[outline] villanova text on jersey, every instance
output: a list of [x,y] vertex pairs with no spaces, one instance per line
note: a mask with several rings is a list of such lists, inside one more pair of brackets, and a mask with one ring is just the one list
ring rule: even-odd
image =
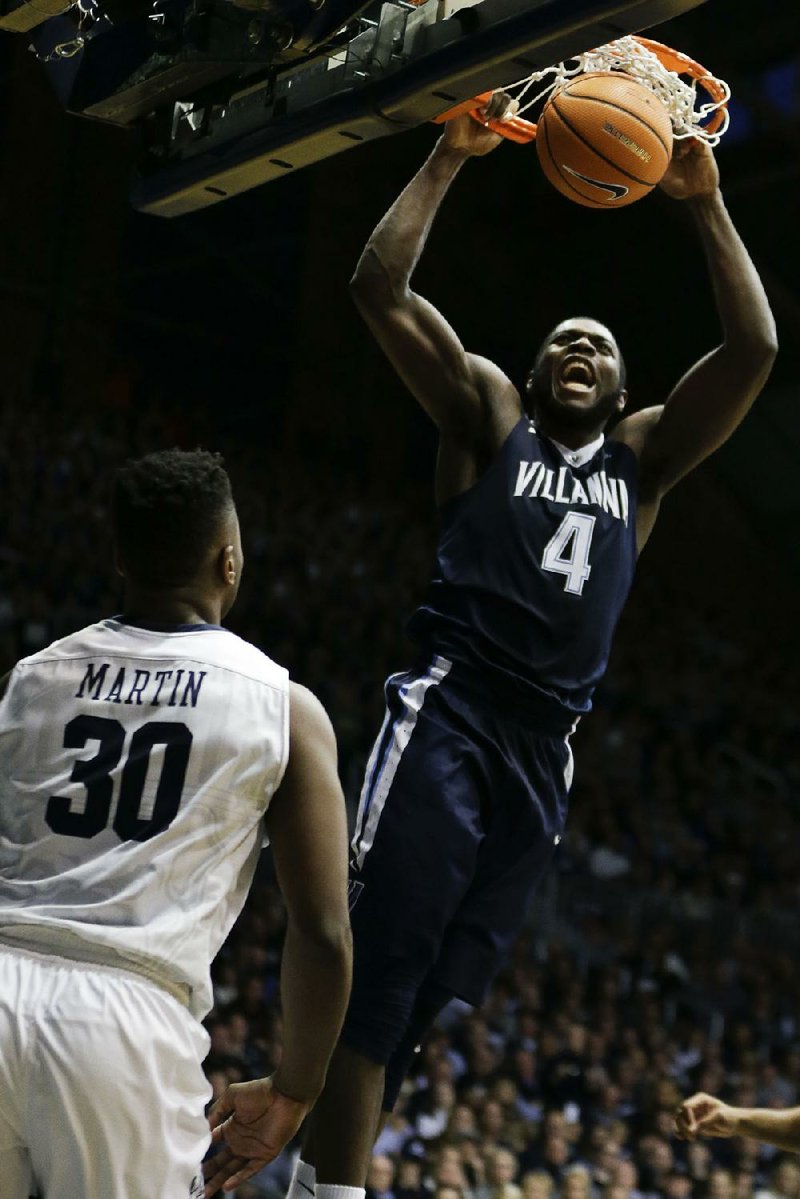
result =
[[[548,469],[543,462],[520,460],[514,497],[540,498],[563,504],[597,506],[627,524],[629,517],[628,489],[624,478],[609,477],[604,469],[591,474],[583,481],[565,465],[556,470]],[[591,569],[576,548],[576,553],[565,562],[564,572],[568,579],[566,589],[579,595]]]
[[442,505],[435,572],[426,600],[412,618],[408,631],[426,653],[441,653],[491,694],[501,694],[566,731],[591,705],[591,695],[606,669],[612,637],[632,581],[636,559],[636,456],[628,446],[602,438],[573,452],[538,433],[530,419],[522,418],[510,433],[497,457],[473,487]]

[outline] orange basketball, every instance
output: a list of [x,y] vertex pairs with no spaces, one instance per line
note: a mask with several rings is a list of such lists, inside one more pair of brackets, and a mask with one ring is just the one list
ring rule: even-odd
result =
[[552,95],[545,107],[538,123],[536,145],[541,166],[548,180],[569,199],[591,208],[620,208],[645,196],[661,179],[670,161],[672,150],[672,126],[666,107],[649,88],[620,72],[597,72],[578,76]]

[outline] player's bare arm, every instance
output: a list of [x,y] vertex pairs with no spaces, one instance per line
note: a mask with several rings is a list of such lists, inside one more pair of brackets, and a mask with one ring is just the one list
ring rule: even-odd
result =
[[267,830],[271,841],[277,879],[287,907],[287,931],[282,960],[281,991],[284,1026],[283,1057],[273,1082],[284,1094],[312,1103],[321,1091],[329,1059],[339,1033],[349,995],[352,965],[347,890],[348,837],[344,797],[338,777],[336,743],[331,723],[318,699],[295,683],[291,689],[290,758],[285,777],[267,813]]
[[347,903],[347,829],[344,799],[337,773],[336,741],[330,722],[319,700],[304,688],[292,683],[290,707],[290,754],[285,776],[268,809],[266,820],[278,882],[287,907],[287,931],[283,949],[280,984],[283,1021],[282,1061],[272,1078],[230,1086],[209,1114],[215,1141],[226,1146],[206,1164],[206,1195],[212,1195],[223,1185],[228,1191],[273,1160],[295,1133],[320,1093],[349,999],[352,964],[351,936]]
[[[503,139],[467,115],[449,122],[425,164],[384,216],[367,242],[351,283],[352,293],[360,312],[401,378],[441,431],[441,451],[436,476],[439,502],[472,486],[484,465],[483,459],[497,450],[523,411],[519,393],[498,366],[467,352],[451,326],[433,305],[411,289],[410,280],[427,241],[435,215],[454,178],[468,158],[487,154]],[[501,115],[509,101],[499,93],[493,100],[492,115]]]
[[727,1104],[715,1097],[701,1092],[686,1099],[678,1108],[675,1115],[676,1134],[683,1139],[694,1140],[700,1137],[717,1137],[748,1136],[789,1151],[800,1152],[800,1107],[781,1110],[738,1107]]
[[689,204],[705,252],[723,334],[723,342],[695,364],[678,382],[663,407],[646,409],[622,421],[614,436],[630,444],[640,457],[641,509],[639,539],[641,546],[652,528],[661,497],[684,476],[727,440],[743,419],[766,382],[777,351],[776,328],[762,282],[728,214],[719,187],[719,173],[709,146],[692,141],[680,147],[660,185],[670,196]]

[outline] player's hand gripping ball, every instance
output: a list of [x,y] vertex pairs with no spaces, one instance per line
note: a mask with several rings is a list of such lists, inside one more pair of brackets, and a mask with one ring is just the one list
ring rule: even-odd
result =
[[713,152],[707,143],[693,139],[677,142],[670,164],[660,182],[661,189],[674,199],[681,200],[713,195],[719,186],[719,171]]

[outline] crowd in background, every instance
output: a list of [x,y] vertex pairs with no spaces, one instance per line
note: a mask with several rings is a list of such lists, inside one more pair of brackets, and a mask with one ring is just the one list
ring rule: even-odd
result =
[[[532,928],[518,941],[512,963],[498,979],[483,1009],[472,1011],[456,1001],[446,1010],[422,1048],[396,1109],[378,1140],[368,1183],[372,1199],[636,1199],[643,1197],[734,1199],[795,1199],[800,1193],[800,1165],[756,1143],[737,1139],[688,1144],[673,1138],[673,1112],[681,1097],[698,1088],[724,1094],[737,1103],[785,1106],[797,1102],[800,1080],[799,990],[795,953],[741,938],[723,944],[705,921],[642,921],[633,936],[629,922],[614,919],[605,931],[611,950],[583,953],[557,936],[543,934],[535,915]],[[266,881],[257,891],[217,967],[209,1076],[217,1092],[228,1082],[272,1069],[279,1053],[280,1021],[275,1000],[282,916],[276,891]],[[285,1185],[290,1162],[284,1158],[239,1195],[280,1196]]]
[[[786,1106],[800,1099],[800,991],[796,825],[800,768],[794,663],[771,629],[747,627],[737,615],[735,595],[724,612],[687,599],[671,579],[646,573],[638,584],[621,626],[609,675],[573,740],[577,766],[567,834],[513,958],[479,1012],[452,1003],[425,1044],[375,1152],[368,1188],[377,1199],[800,1199],[800,1164],[774,1151],[737,1139],[687,1145],[672,1138],[672,1114],[680,1096],[701,1088],[742,1103]],[[348,804],[356,804],[361,772],[382,715],[381,680],[411,662],[402,626],[425,589],[435,536],[430,493],[383,494],[353,473],[336,474],[313,460],[286,459],[266,445],[232,445],[226,452],[243,527],[246,578],[230,626],[271,654],[320,695],[335,722]],[[128,455],[165,445],[206,443],[201,416],[171,408],[139,410],[122,401],[96,414],[90,428],[53,412],[0,410],[0,473],[9,502],[0,551],[0,652],[3,670],[59,635],[120,608],[105,520],[109,471]],[[281,1029],[277,984],[285,915],[266,860],[244,913],[216,964],[208,1074],[215,1088],[272,1070],[280,1053]],[[283,1194],[289,1154],[237,1193],[241,1197]]]

